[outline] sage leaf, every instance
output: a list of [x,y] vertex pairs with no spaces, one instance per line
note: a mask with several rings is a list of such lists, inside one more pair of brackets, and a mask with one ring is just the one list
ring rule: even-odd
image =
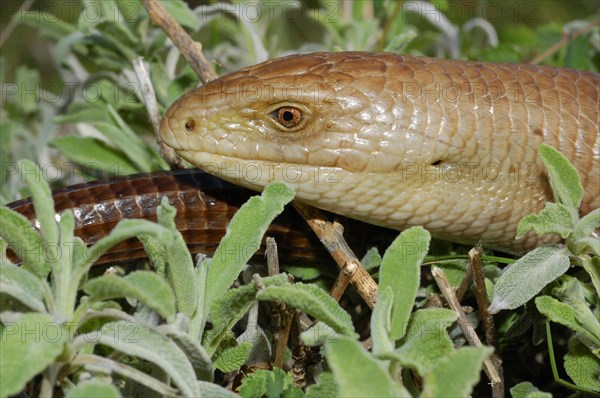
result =
[[471,392],[473,387],[479,380],[481,372],[483,360],[491,355],[493,349],[489,347],[482,347],[478,348],[470,347],[465,347],[450,353],[438,360],[432,368],[423,376],[425,386],[422,393],[422,397],[461,397],[468,396]]
[[169,322],[173,321],[175,314],[175,298],[172,290],[165,280],[154,272],[146,271],[137,271],[131,273],[124,277],[113,275],[101,276],[88,281],[84,287],[84,290],[92,299],[97,301],[118,298],[134,298],[155,311]]
[[489,308],[490,313],[494,314],[504,309],[514,309],[524,304],[541,291],[546,285],[554,280],[567,271],[570,264],[569,259],[566,255],[564,250],[554,246],[542,246],[530,252],[518,260],[507,268],[494,286],[494,293],[492,302]]
[[380,277],[379,281],[380,289],[391,288],[394,295],[394,301],[392,313],[390,336],[394,339],[400,339],[405,333],[420,281],[420,266],[429,249],[430,233],[421,227],[413,227],[401,233],[399,237],[394,240],[384,254],[380,268]]
[[33,377],[41,372],[54,361],[63,352],[69,333],[59,325],[52,321],[47,315],[36,313],[28,313],[22,315],[12,322],[4,322],[4,326],[1,330],[0,335],[2,342],[2,349],[0,349],[0,361],[2,368],[0,375],[0,397],[17,395]]
[[548,175],[554,196],[554,201],[565,205],[571,210],[571,214],[576,214],[581,202],[584,193],[580,178],[576,169],[570,163],[566,157],[554,148],[545,144],[541,144],[539,148],[539,155],[541,159],[548,171]]
[[338,389],[339,396],[344,397],[409,397],[410,395],[403,387],[395,383],[387,372],[382,368],[382,362],[374,358],[361,346],[359,342],[350,337],[340,336],[335,339],[325,341],[325,350],[328,363],[333,372]]

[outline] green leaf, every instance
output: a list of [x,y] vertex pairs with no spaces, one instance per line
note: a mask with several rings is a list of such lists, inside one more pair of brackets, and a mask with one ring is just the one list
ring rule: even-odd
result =
[[50,143],[69,159],[84,166],[88,166],[91,164],[94,169],[106,173],[115,174],[115,171],[126,170],[132,171],[137,170],[129,161],[124,153],[108,145],[104,142],[95,138],[70,135],[54,138]]
[[202,336],[208,315],[207,311],[208,309],[205,305],[205,296],[203,293],[206,289],[206,278],[208,273],[209,261],[205,256],[198,256],[197,261],[194,278],[196,288],[198,292],[197,297],[198,301],[196,306],[196,310],[193,317],[190,320],[188,333],[195,339],[202,342]]
[[67,115],[58,115],[54,117],[53,122],[58,124],[71,123],[87,123],[93,125],[99,122],[106,123],[110,123],[111,119],[107,114],[106,110],[104,109],[95,102],[91,103],[85,102],[87,103],[75,103],[69,106]]
[[251,350],[252,346],[249,342],[242,342],[240,345],[223,350],[217,357],[214,361],[213,366],[223,372],[228,373],[238,369],[245,363]]
[[[218,329],[220,325],[230,324],[235,323],[245,315],[255,301],[258,288],[254,283],[241,286],[237,288],[228,290],[224,295],[216,299],[211,307],[211,319],[214,326]],[[286,274],[280,274],[273,277],[261,278],[262,283],[267,287],[272,285],[276,286],[291,285]]]
[[299,283],[287,286],[269,286],[257,293],[257,298],[262,301],[281,301],[292,307],[300,310],[329,325],[338,333],[352,336],[356,335],[354,331],[354,327],[350,315],[340,307],[338,303],[322,289],[315,285]]
[[327,361],[334,375],[340,397],[392,397],[407,396],[400,386],[394,383],[390,376],[382,369],[382,362],[378,361],[365,350],[358,341],[346,336],[341,336],[325,341],[325,350]]
[[198,301],[198,292],[195,282],[195,274],[192,257],[181,234],[177,229],[175,222],[176,209],[170,205],[167,198],[163,196],[160,207],[157,210],[158,223],[168,229],[172,232],[172,242],[167,246],[165,246],[167,260],[165,274],[175,294],[178,311],[184,314],[190,318],[194,315]]
[[271,370],[259,370],[246,376],[242,381],[240,389],[240,395],[245,398],[256,397],[256,398],[265,397],[273,398],[282,397],[303,397],[302,391],[297,387],[293,387],[293,380],[290,374],[279,368],[274,368]]
[[512,398],[552,398],[552,394],[541,391],[530,382],[521,382],[510,389],[510,391]]
[[49,185],[43,178],[42,172],[36,164],[28,160],[23,160],[19,162],[21,173],[25,178],[27,185],[31,192],[32,201],[37,219],[39,223],[39,227],[42,239],[45,245],[46,254],[46,258],[56,261],[60,256],[60,243],[58,226],[55,217],[54,203]]
[[537,214],[533,214],[523,217],[518,225],[517,230],[516,239],[523,237],[527,232],[531,230],[535,231],[538,235],[542,235],[552,233],[557,233],[564,239],[568,237],[572,233],[574,226],[570,210],[566,205],[547,202],[544,208]]
[[338,334],[335,330],[324,322],[319,321],[311,326],[301,334],[301,340],[304,345],[313,347],[323,345],[327,339],[335,338]]
[[431,331],[425,331],[420,334],[413,335],[399,348],[394,351],[388,352],[377,356],[381,359],[397,360],[403,367],[410,367],[416,369],[422,376],[433,369],[437,362],[439,360],[449,353],[453,351],[453,345],[449,338],[438,333],[431,333]]
[[85,381],[79,384],[74,388],[68,391],[66,397],[69,398],[120,398],[121,394],[116,386],[110,383],[97,380],[93,380],[89,381]]
[[579,239],[590,236],[594,231],[595,229],[600,228],[600,208],[598,208],[589,213],[580,219],[578,223],[576,224],[574,234],[574,239]]
[[[39,70],[30,68],[26,66],[21,66],[17,68],[15,78],[16,84],[22,94],[19,96],[19,100],[14,102],[19,107],[21,112],[25,115],[31,114],[39,110],[39,102],[42,95],[40,92],[40,85],[41,79]],[[28,93],[34,94],[36,95],[31,95]]]
[[394,300],[394,295],[390,286],[388,286],[384,289],[379,289],[377,302],[373,310],[370,321],[372,341],[373,345],[372,350],[373,354],[377,354],[388,351],[392,351],[394,348],[394,342],[390,336],[389,333],[391,329],[391,317]]
[[165,8],[168,12],[180,25],[193,29],[194,31],[199,29],[200,25],[200,21],[195,15],[189,8],[188,4],[183,1],[179,0],[160,0],[160,2]]
[[50,265],[46,263],[44,253],[44,245],[40,235],[32,226],[28,219],[12,210],[1,205],[0,210],[0,237],[9,244],[16,254],[23,262],[23,268],[28,270],[42,278],[46,278],[50,270]]
[[2,368],[0,375],[0,396],[5,397],[18,394],[33,377],[41,372],[54,361],[63,351],[65,343],[68,339],[69,333],[46,315],[35,313],[29,313],[22,315],[13,322],[3,322],[0,334],[0,339],[2,343],[2,349],[0,349],[0,361]]
[[0,292],[7,294],[16,299],[31,309],[40,312],[46,312],[46,308],[44,302],[44,289],[40,280],[36,276],[25,269],[9,263],[0,262]]
[[57,40],[54,49],[54,59],[62,66],[68,68],[69,57],[74,53],[73,48],[78,44],[85,43],[87,38],[83,33],[79,31],[75,31]]
[[583,268],[587,271],[590,276],[593,285],[595,289],[597,295],[600,296],[600,257],[593,257],[590,259],[583,259],[582,264]]
[[390,40],[388,45],[385,47],[384,52],[402,53],[407,46],[417,37],[417,32],[410,30],[402,33],[394,37]]
[[514,309],[524,304],[537,294],[549,283],[553,281],[568,270],[570,264],[569,259],[565,254],[565,250],[554,246],[544,246],[534,250],[518,260],[506,269],[495,285],[493,299],[489,309],[490,313],[494,314],[504,309]]
[[471,392],[474,385],[479,381],[483,360],[491,355],[493,349],[489,347],[473,348],[475,347],[465,347],[450,353],[438,360],[432,368],[423,376],[425,386],[421,395],[424,397],[461,397],[468,396]]
[[112,20],[104,20],[96,25],[96,29],[102,34],[103,38],[109,42],[111,46],[118,50],[126,60],[131,62],[137,55],[135,49],[136,44],[139,40],[133,35],[126,25],[121,22]]
[[141,219],[122,219],[115,227],[108,236],[101,239],[88,249],[87,256],[79,261],[74,268],[74,271],[78,272],[77,277],[80,278],[88,271],[90,266],[108,250],[115,245],[127,239],[142,235],[149,235],[163,241],[164,245],[169,245],[172,238],[172,233],[167,229],[155,223]]
[[421,227],[413,227],[401,233],[385,252],[380,269],[380,289],[391,288],[394,295],[394,301],[392,313],[390,337],[394,339],[399,339],[404,336],[409,318],[413,307],[420,281],[420,266],[429,249],[430,233]]
[[535,299],[537,310],[552,321],[568,327],[576,332],[581,334],[591,340],[598,347],[600,347],[600,335],[598,329],[592,326],[591,329],[579,321],[577,311],[569,305],[561,302],[550,296],[541,296]]
[[265,187],[261,196],[254,196],[237,211],[228,226],[227,231],[215,253],[210,266],[207,277],[205,297],[205,313],[207,313],[213,301],[224,294],[239,274],[243,267],[260,246],[260,242],[268,226],[276,216],[282,212],[284,205],[293,199],[295,191],[281,182],[273,182]]
[[588,347],[583,344],[576,338],[572,338],[569,342],[569,351],[564,357],[564,367],[567,373],[577,386],[595,391],[600,392],[600,359],[590,351]]
[[170,376],[173,382],[185,397],[197,397],[198,395],[194,370],[184,352],[172,341],[156,331],[141,324],[123,321],[109,322],[101,327],[99,334],[97,331],[76,337],[86,342],[93,342],[106,345],[118,351],[150,361],[162,369],[166,374]]
[[317,383],[309,387],[305,395],[305,398],[340,397],[338,390],[333,374],[329,372],[322,372],[319,376]]
[[152,171],[153,156],[151,155],[146,146],[140,138],[136,136],[134,132],[129,128],[126,129],[130,132],[126,134],[122,129],[121,126],[116,126],[113,124],[101,122],[97,122],[92,125],[101,132],[112,143],[119,148],[136,167],[141,172],[148,172]]
[[214,377],[213,370],[213,365],[209,355],[197,340],[193,339],[189,334],[180,332],[168,332],[168,334],[173,340],[183,351],[193,366],[197,379],[212,382]]
[[76,30],[75,26],[65,21],[58,17],[49,17],[46,10],[40,12],[34,11],[19,12],[14,14],[13,18],[18,18],[18,23],[23,23],[41,31],[41,34],[54,40],[58,40],[65,36],[72,33]]
[[135,298],[155,311],[169,322],[173,321],[175,314],[175,298],[172,290],[165,280],[154,272],[146,271],[137,271],[131,273],[124,277],[114,275],[110,275],[98,277],[91,280],[86,283],[84,290],[92,299],[97,301],[118,298]]
[[[237,288],[228,290],[223,296],[216,299],[213,303],[210,310],[210,314],[213,325],[213,338],[204,345],[210,354],[214,353],[223,338],[223,333],[229,331],[250,309],[255,302],[258,289],[254,283],[241,286]],[[288,279],[286,274],[281,274],[273,277],[263,278],[262,281],[265,286],[289,284]]]
[[584,193],[582,184],[576,169],[570,164],[567,158],[551,146],[542,143],[539,148],[539,154],[541,159],[548,171],[548,176],[553,192],[555,202],[564,204],[571,210],[571,214],[576,214],[581,202]]
[[211,382],[197,381],[197,387],[200,393],[199,397],[222,398],[239,398],[239,396],[231,391]]
[[456,321],[458,314],[452,310],[440,308],[431,308],[429,309],[423,309],[415,311],[412,315],[406,333],[405,339],[409,339],[415,336],[428,335],[437,336],[437,338],[445,338],[449,340],[446,330],[450,325]]
[[575,226],[573,240],[574,248],[570,247],[576,255],[590,251],[597,256],[600,256],[600,239],[594,236],[594,231],[600,227],[600,209],[596,209],[591,212],[579,220]]
[[586,253],[594,254],[596,256],[600,256],[600,239],[595,237],[591,236],[587,238],[581,238],[575,242],[574,251],[573,253],[579,255]]
[[377,247],[372,247],[366,252],[361,261],[366,270],[371,270],[376,268],[380,266],[382,261],[382,256],[381,256]]

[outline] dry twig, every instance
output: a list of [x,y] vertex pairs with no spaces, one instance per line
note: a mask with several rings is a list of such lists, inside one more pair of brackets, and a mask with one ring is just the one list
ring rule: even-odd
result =
[[[444,273],[440,268],[434,267],[431,272],[437,284],[449,305],[451,309],[455,311],[458,315],[457,322],[469,344],[476,347],[482,347],[483,345],[480,340],[457,299],[453,289],[447,279]],[[489,380],[493,383],[499,383],[502,381],[490,359],[484,360],[483,368]]]

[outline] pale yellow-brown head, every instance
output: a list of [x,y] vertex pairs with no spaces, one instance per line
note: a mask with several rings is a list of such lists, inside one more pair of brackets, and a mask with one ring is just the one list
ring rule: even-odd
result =
[[[283,180],[296,189],[298,199],[336,213],[397,229],[423,224],[434,235],[455,241],[472,243],[482,239],[488,246],[510,251],[519,251],[540,242],[536,237],[528,236],[520,242],[514,242],[515,228],[522,217],[542,208],[550,193],[537,152],[540,142],[554,143],[555,138],[578,128],[565,117],[556,125],[545,125],[546,117],[538,103],[510,98],[512,83],[526,83],[536,78],[545,79],[539,87],[551,89],[547,79],[556,69],[523,65],[504,65],[382,54],[345,52],[297,55],[276,59],[224,76],[188,93],[169,108],[162,121],[160,133],[163,141],[185,159],[199,167],[226,180],[259,190],[272,180]],[[542,99],[555,97],[538,89]],[[557,109],[568,114],[566,104]]]

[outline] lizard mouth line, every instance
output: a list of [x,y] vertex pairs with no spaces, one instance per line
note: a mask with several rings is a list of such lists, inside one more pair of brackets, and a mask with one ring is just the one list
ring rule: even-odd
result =
[[207,172],[228,181],[242,185],[252,189],[260,189],[270,182],[275,181],[282,181],[292,185],[311,183],[335,183],[340,182],[336,176],[341,173],[350,173],[339,167],[334,167],[307,165],[296,163],[275,162],[266,160],[251,160],[242,158],[197,151],[177,151],[178,155]]

